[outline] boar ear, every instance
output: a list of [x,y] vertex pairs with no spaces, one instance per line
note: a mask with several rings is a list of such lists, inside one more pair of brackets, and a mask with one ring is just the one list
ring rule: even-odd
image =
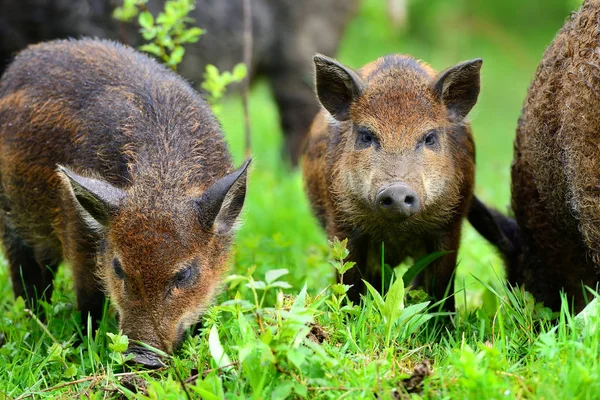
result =
[[476,103],[480,90],[480,70],[483,62],[482,59],[474,59],[474,60],[463,62],[448,69],[439,74],[433,85],[433,89],[436,95],[441,102],[446,105],[451,114],[460,119],[464,119]]
[[240,168],[218,180],[204,192],[196,202],[200,210],[200,220],[202,224],[206,229],[210,230],[214,227],[216,234],[226,234],[231,231],[242,209],[244,202],[246,193],[247,171],[248,166],[252,160],[249,157]]
[[327,111],[338,121],[344,121],[350,119],[350,104],[357,99],[361,93],[363,85],[361,79],[356,72],[342,65],[335,60],[319,54],[312,57],[315,65],[316,92],[320,102]]
[[515,220],[504,215],[493,209],[489,208],[474,196],[471,203],[468,214],[468,219],[472,226],[487,240],[497,248],[503,255],[508,257],[513,256],[519,247],[517,225]]
[[82,208],[98,223],[102,226],[107,226],[112,216],[116,211],[121,201],[126,196],[125,192],[102,180],[82,176],[63,166],[58,165],[57,169],[59,173],[63,178],[64,182],[69,185],[71,191]]

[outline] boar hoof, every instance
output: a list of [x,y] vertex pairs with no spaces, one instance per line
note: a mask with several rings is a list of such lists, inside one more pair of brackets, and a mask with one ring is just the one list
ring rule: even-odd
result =
[[376,205],[381,212],[391,217],[409,217],[419,211],[420,205],[420,201],[416,192],[404,184],[393,184],[381,189],[378,194],[376,200]]
[[132,359],[127,362],[134,365],[138,364],[150,369],[155,369],[160,368],[165,366],[158,355],[150,350],[147,349],[140,346],[130,346],[127,351],[125,355],[133,355]]

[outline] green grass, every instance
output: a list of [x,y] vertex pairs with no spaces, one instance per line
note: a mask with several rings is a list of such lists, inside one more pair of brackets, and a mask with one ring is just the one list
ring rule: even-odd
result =
[[[259,81],[252,91],[251,106],[254,159],[242,227],[237,238],[228,288],[205,315],[199,335],[189,337],[180,351],[167,361],[168,367],[156,372],[135,371],[121,366],[124,337],[106,335],[117,331],[114,315],[109,312],[95,336],[83,337],[68,268],[61,268],[52,302],[44,306],[49,319],[44,325],[26,311],[23,302],[12,298],[7,268],[0,268],[0,336],[0,398],[117,398],[121,396],[158,399],[186,398],[179,379],[188,380],[184,387],[192,398],[392,398],[424,397],[429,398],[566,398],[591,399],[600,397],[600,315],[590,316],[586,324],[576,323],[566,309],[554,316],[524,292],[507,290],[502,281],[503,265],[493,250],[465,223],[457,276],[457,302],[459,311],[454,315],[443,315],[418,292],[405,292],[400,280],[383,299],[369,295],[361,306],[348,306],[343,300],[344,288],[334,284],[334,265],[340,267],[340,255],[333,259],[325,236],[310,211],[299,173],[284,169],[279,159],[281,139],[277,113],[267,84]],[[536,14],[516,0],[487,7],[471,0],[414,0],[408,30],[398,32],[391,27],[379,0],[365,0],[359,16],[348,29],[338,59],[356,68],[386,53],[401,52],[426,60],[439,69],[476,56],[484,59],[481,97],[471,116],[477,144],[477,194],[485,201],[505,210],[510,202],[509,175],[515,126],[527,88],[544,49],[577,1],[537,3]],[[237,163],[243,160],[243,127],[239,99],[227,99],[220,116]],[[413,395],[405,394],[406,379],[423,359],[430,361],[433,370]],[[266,290],[252,289],[262,285],[256,281],[265,282]]]

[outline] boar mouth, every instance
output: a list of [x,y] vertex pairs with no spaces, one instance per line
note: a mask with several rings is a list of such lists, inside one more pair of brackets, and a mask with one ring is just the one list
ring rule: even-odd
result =
[[141,346],[135,345],[130,345],[125,354],[128,355],[133,355],[132,359],[127,362],[130,364],[138,364],[150,369],[157,369],[165,366],[165,364],[161,361],[160,356],[156,353],[152,351]]

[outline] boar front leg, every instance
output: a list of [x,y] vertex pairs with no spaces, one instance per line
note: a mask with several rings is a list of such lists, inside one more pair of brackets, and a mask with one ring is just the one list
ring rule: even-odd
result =
[[[353,285],[348,291],[347,295],[349,299],[357,305],[360,301],[361,294],[365,295],[367,291],[366,285],[364,284],[363,280],[367,281],[376,289],[381,293],[381,280],[380,269],[370,268],[368,255],[371,245],[368,237],[364,236],[349,238],[348,245],[349,255],[345,262],[355,262],[355,266],[345,273],[343,279],[344,284]],[[340,277],[338,273],[338,282],[340,282]]]
[[6,257],[10,267],[12,285],[15,298],[22,297],[28,304],[31,309],[43,316],[37,305],[38,300],[50,301],[53,289],[53,279],[59,263],[41,256],[40,252],[36,252],[32,247],[28,246],[18,234],[11,228],[3,223],[2,238]]
[[456,267],[457,253],[459,247],[460,237],[460,224],[454,231],[438,240],[433,241],[427,248],[427,252],[430,253],[441,251],[449,252],[450,253],[440,257],[425,269],[424,274],[424,283],[425,291],[434,297],[438,301],[448,297],[443,304],[443,309],[450,311],[455,311],[454,286],[454,275]]
[[69,249],[70,251],[67,257],[72,268],[76,296],[83,323],[87,328],[87,322],[88,316],[91,317],[92,325],[92,330],[96,330],[98,322],[101,321],[105,298],[103,293],[101,284],[97,275],[97,256],[96,252],[97,244],[97,239],[84,235],[79,237],[78,240],[70,243]]

